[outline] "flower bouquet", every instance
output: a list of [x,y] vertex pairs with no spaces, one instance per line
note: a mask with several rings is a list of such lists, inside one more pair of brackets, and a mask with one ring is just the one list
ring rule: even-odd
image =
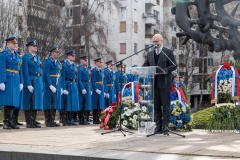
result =
[[227,130],[234,130],[235,128],[235,124],[238,113],[238,110],[236,109],[234,104],[230,103],[224,103],[220,104],[217,104],[214,108],[212,112],[211,117],[208,124],[207,125],[205,129],[206,131],[215,132],[223,132]]
[[[150,115],[146,107],[144,106],[140,107],[139,104],[135,103],[137,104],[132,104],[124,107],[122,115],[122,125],[129,129],[138,129],[138,122],[140,126],[143,127],[145,126],[145,122],[150,120]],[[128,98],[127,96],[126,98]],[[123,101],[124,103],[124,100]]]
[[174,100],[176,101],[171,101],[170,109],[171,113],[169,127],[171,130],[184,131],[192,131],[193,125],[193,116],[191,116],[191,111],[189,106],[183,102],[178,100]]
[[115,128],[117,124],[120,112],[119,108],[118,107],[117,108],[115,103],[111,104],[108,108],[101,110],[101,112],[99,116],[100,116],[101,122],[100,126],[98,126],[102,129],[103,128],[108,130],[111,129]]

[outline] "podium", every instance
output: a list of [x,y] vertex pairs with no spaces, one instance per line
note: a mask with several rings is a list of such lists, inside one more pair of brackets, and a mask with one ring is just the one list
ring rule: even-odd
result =
[[138,135],[146,135],[153,134],[155,129],[156,125],[154,121],[154,89],[155,79],[156,75],[165,74],[167,73],[164,70],[157,66],[150,66],[148,67],[130,67],[126,68],[126,73],[133,74],[137,75],[140,88],[143,89],[143,93],[142,100],[139,100],[138,111]]

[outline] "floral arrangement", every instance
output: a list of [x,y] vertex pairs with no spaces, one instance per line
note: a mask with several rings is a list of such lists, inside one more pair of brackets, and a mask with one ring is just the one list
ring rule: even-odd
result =
[[101,110],[101,113],[99,114],[101,121],[101,123],[99,127],[100,128],[102,129],[103,128],[108,130],[111,129],[115,128],[117,124],[120,112],[119,108],[118,107],[117,108],[115,103],[111,104],[108,108]]
[[143,127],[145,126],[145,122],[150,120],[149,112],[145,106],[141,106],[140,108],[139,104],[132,104],[132,105],[124,107],[122,117],[122,125],[129,129],[138,129],[138,122],[140,126]]
[[[230,64],[231,63],[226,63],[224,61],[221,65],[212,72],[212,78],[210,78],[212,95],[212,99],[211,103],[217,103],[220,99],[220,102],[225,102],[230,103],[231,100],[237,100],[239,99],[239,95],[238,91],[240,87],[239,78],[239,74],[237,68]],[[233,90],[237,92],[232,92]]]
[[171,113],[169,127],[171,130],[186,131],[192,131],[193,125],[193,116],[191,115],[191,111],[189,106],[183,102],[182,102],[178,100],[174,100],[176,101],[171,101],[170,109]]
[[212,111],[211,116],[209,122],[206,127],[205,129],[206,131],[215,132],[223,132],[227,130],[231,130],[235,129],[235,122],[238,114],[238,110],[236,109],[234,104],[230,103],[223,103],[221,104],[217,104]]

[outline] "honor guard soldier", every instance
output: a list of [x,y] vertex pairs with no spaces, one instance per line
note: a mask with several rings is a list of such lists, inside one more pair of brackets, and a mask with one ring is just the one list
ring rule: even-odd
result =
[[[20,93],[19,106],[17,107],[15,107],[14,114],[14,123],[17,125],[23,125],[23,124],[18,122],[19,110],[21,108],[22,104],[22,95],[23,89]],[[22,51],[17,51],[17,53],[21,58],[22,56],[21,55]],[[22,76],[21,73],[20,76]]]
[[[3,48],[1,46],[0,49],[0,55],[1,53],[2,51],[3,53]],[[2,110],[2,106],[0,106],[0,110]],[[1,123],[0,126],[3,126]]]
[[[93,109],[87,111],[87,115],[86,119],[87,117],[87,122],[93,121],[93,120],[89,118],[90,113],[92,110]],[[91,71],[92,72],[91,70],[93,68],[90,66],[88,66],[88,67],[90,74],[90,79],[92,75]],[[91,88],[90,86],[91,90],[91,95],[93,93],[92,90],[93,92],[92,87],[92,83],[90,84]],[[92,107],[92,102],[90,107],[91,109]]]
[[180,75],[182,76],[179,76],[179,81],[180,79],[179,84],[180,85],[182,85],[185,89],[186,87],[186,86],[184,82],[184,75]]
[[91,88],[91,81],[90,72],[88,68],[87,67],[88,61],[87,56],[80,56],[80,65],[78,69],[78,78],[79,96],[79,103],[80,111],[78,112],[79,122],[80,125],[84,125],[89,124],[87,121],[89,117],[90,110],[92,109],[91,106],[92,101],[91,98],[92,91]]
[[43,102],[43,106],[45,117],[45,123],[47,127],[51,127],[56,126],[56,127],[61,126],[55,122],[54,123],[56,112],[56,110],[62,110],[61,107],[61,93],[62,95],[63,91],[61,88],[61,84],[60,73],[62,69],[62,65],[61,64],[58,60],[59,56],[59,51],[57,46],[53,48],[48,51],[52,54],[51,55],[48,59],[44,61],[43,66],[43,73],[44,91]]
[[13,120],[14,112],[15,107],[19,107],[19,105],[20,93],[23,87],[22,76],[20,76],[21,72],[21,68],[22,62],[21,57],[17,54],[16,50],[17,46],[17,39],[16,37],[12,37],[5,40],[7,42],[7,46],[8,48],[0,54],[0,106],[5,106],[4,113],[4,118],[3,123],[4,121],[3,129],[19,129],[19,127],[18,126],[14,124]]
[[[125,70],[123,65],[122,68],[122,72],[121,69],[121,64],[117,64],[116,66],[118,70],[115,74],[116,76],[115,84],[116,88],[116,94],[117,94],[116,96],[118,97],[118,94],[122,89],[127,82],[127,78],[128,79],[125,73],[124,72]],[[122,76],[122,80],[121,78]]]
[[[62,123],[62,112],[64,111],[58,110],[59,112],[60,118],[59,123]],[[61,104],[64,104],[63,100],[64,102],[64,100],[63,96],[64,98],[65,96],[66,95],[62,94],[61,99]],[[61,65],[63,65],[64,64],[66,60],[64,59],[60,61]]]
[[108,67],[104,72],[104,78],[106,82],[105,91],[106,95],[105,102],[106,100],[106,105],[107,107],[113,103],[115,102],[115,96],[116,98],[115,93],[116,95],[115,86],[115,80],[116,78],[114,73],[113,72],[113,67],[115,67],[111,64],[113,64],[113,60],[110,60],[106,62],[107,67]]
[[36,120],[37,112],[43,110],[43,100],[42,96],[43,82],[41,70],[41,66],[40,66],[42,63],[40,59],[36,53],[37,53],[37,41],[35,40],[31,40],[25,45],[28,49],[28,53],[23,56],[23,66],[22,64],[23,72],[24,87],[23,90],[23,104],[21,109],[24,110],[26,122],[26,127],[29,128],[42,128]]
[[[128,82],[127,80],[128,84],[130,82],[138,81],[137,72],[136,70],[131,70],[131,73],[129,74],[127,74]],[[137,66],[135,66],[135,65],[131,67],[133,68]]]
[[173,84],[178,84],[179,86],[179,78],[177,74],[176,74],[172,76],[173,80]]
[[106,86],[106,84],[104,80],[104,74],[101,68],[102,66],[102,59],[101,57],[94,60],[95,62],[96,67],[92,70],[92,83],[93,91],[92,100],[93,118],[93,124],[100,124],[99,118],[100,110],[105,108],[104,98],[105,96],[104,89],[105,91],[104,86]]
[[75,112],[79,111],[79,100],[78,95],[77,78],[75,74],[75,73],[77,70],[77,68],[74,62],[75,60],[75,51],[73,50],[66,53],[65,54],[67,57],[67,59],[63,65],[62,71],[61,73],[63,84],[63,92],[65,96],[64,97],[63,103],[62,105],[63,113],[66,113],[66,119],[67,125],[76,125],[78,124],[74,123],[73,116],[73,112]]

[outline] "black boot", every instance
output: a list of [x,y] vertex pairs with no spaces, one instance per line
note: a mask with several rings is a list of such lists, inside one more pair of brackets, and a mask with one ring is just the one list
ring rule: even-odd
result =
[[4,110],[4,116],[3,125],[3,129],[11,129],[10,125],[9,124],[10,114],[10,110],[7,105]]
[[[56,109],[54,109],[54,114],[53,115],[54,121],[55,121],[56,111]],[[61,126],[59,125],[61,124],[55,123],[57,122],[54,122],[54,126],[57,127]]]
[[70,116],[70,112],[68,111],[66,111],[66,125],[68,126],[72,126]]
[[49,127],[50,123],[50,110],[48,109],[46,110],[44,110],[45,120],[46,127]]
[[79,120],[77,118],[77,112],[73,112],[73,118],[74,122],[79,122]]
[[99,124],[97,118],[98,118],[98,114],[96,109],[93,109],[93,124]]
[[25,117],[26,123],[26,128],[35,128],[34,125],[31,127],[30,126],[30,111],[28,110],[24,110]]
[[[35,111],[33,111],[33,115],[34,123],[38,125],[41,124],[40,122],[36,121],[37,114],[37,110]],[[39,128],[38,126],[37,128]]]
[[89,112],[85,110],[84,113],[85,126],[86,125],[90,125],[90,123],[88,121],[89,115],[88,114]]
[[84,120],[84,118],[83,111],[78,111],[79,123],[79,125],[85,125]]
[[20,109],[15,109],[14,112],[15,117],[16,125],[23,125],[23,124],[18,122],[19,110]]
[[70,121],[72,125],[76,125],[78,124],[74,123],[74,118],[73,120],[74,112],[71,111],[70,114]]
[[0,126],[3,126],[1,123]]
[[37,121],[36,120],[37,110],[33,110],[33,126],[36,128],[41,128],[41,126],[36,123]]
[[12,129],[21,129],[13,122],[15,121],[14,110],[15,110],[14,107],[11,107],[10,112],[10,117],[9,124]]

